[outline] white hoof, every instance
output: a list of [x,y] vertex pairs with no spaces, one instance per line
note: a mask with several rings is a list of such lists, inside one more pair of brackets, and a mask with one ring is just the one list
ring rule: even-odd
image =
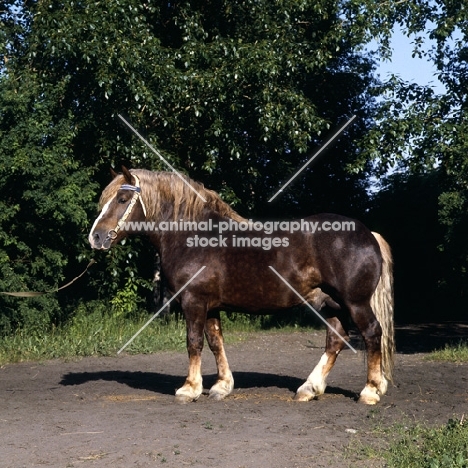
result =
[[369,405],[373,405],[377,404],[380,400],[380,398],[378,394],[377,389],[366,385],[366,386],[361,392],[358,402],[361,403]]
[[227,396],[232,393],[234,386],[234,381],[231,374],[230,379],[226,380],[220,380],[212,387],[209,392],[209,398],[214,400],[219,401],[223,399]]
[[294,401],[298,401],[305,402],[309,401],[315,398],[315,394],[311,393],[312,392],[299,391],[295,394],[294,399]]
[[176,403],[185,404],[195,401],[197,401],[201,394],[202,394],[203,388],[201,384],[196,386],[196,388],[194,388],[188,384],[186,384],[182,387],[176,391],[175,399]]
[[294,398],[295,401],[309,401],[324,393],[325,391],[326,385],[325,381],[313,383],[309,381],[307,381],[298,389]]

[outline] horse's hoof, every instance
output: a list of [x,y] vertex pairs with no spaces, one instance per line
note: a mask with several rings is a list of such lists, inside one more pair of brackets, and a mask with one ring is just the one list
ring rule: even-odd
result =
[[378,393],[371,390],[367,387],[365,387],[361,393],[358,402],[364,404],[369,405],[373,405],[377,404],[380,400]]
[[294,397],[294,401],[305,402],[313,400],[315,397],[315,395],[311,393],[307,392],[297,392]]
[[215,401],[219,401],[222,400],[229,395],[233,391],[234,385],[234,381],[231,374],[231,378],[228,380],[219,380],[216,384],[212,386],[209,392],[209,398]]
[[185,404],[197,401],[200,396],[202,392],[202,390],[197,391],[197,392],[190,388],[183,387],[176,391],[175,400],[175,402],[179,404]]
[[308,380],[302,385],[297,389],[294,399],[296,401],[310,401],[317,398],[317,397],[325,392],[326,385],[324,380],[314,383]]
[[379,401],[379,399],[371,398],[367,397],[369,396],[363,397],[362,396],[358,399],[358,403],[368,405],[376,405]]
[[217,392],[211,392],[210,390],[209,395],[209,400],[220,401],[222,400],[228,395],[223,393]]
[[176,394],[175,399],[174,398],[175,403],[183,405],[186,404],[197,401],[199,397],[191,397],[186,395],[180,394]]

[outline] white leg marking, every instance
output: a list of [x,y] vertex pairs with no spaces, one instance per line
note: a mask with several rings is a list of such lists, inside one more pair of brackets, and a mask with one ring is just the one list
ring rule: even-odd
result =
[[90,242],[91,247],[95,248],[93,237],[92,235],[94,230],[96,226],[100,220],[105,214],[112,200],[109,200],[104,206],[99,215],[94,222],[89,235],[88,238],[89,244]]
[[312,372],[309,376],[307,380],[297,391],[295,399],[299,401],[306,401],[310,400],[316,396],[323,394],[325,390],[326,386],[326,378],[329,373],[325,371],[329,358],[325,352],[321,357],[319,363],[315,367]]

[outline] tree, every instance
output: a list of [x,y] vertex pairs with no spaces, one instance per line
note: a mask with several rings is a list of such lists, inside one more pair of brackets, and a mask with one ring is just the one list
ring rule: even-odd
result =
[[[159,159],[122,127],[116,115],[124,113],[175,166],[219,192],[245,215],[298,215],[324,210],[355,214],[362,211],[366,174],[348,170],[356,164],[357,148],[355,141],[369,129],[375,104],[373,58],[359,51],[373,30],[384,33],[383,20],[392,9],[386,4],[379,9],[361,2],[325,0],[271,0],[169,2],[128,0],[80,1],[37,0],[23,3],[4,1],[1,8],[2,33],[0,54],[3,58],[0,97],[0,151],[4,164],[1,170],[2,208],[0,216],[0,259],[3,272],[0,288],[44,289],[85,264],[87,253],[86,238],[100,189],[108,182],[108,167],[125,161],[136,167],[166,169]],[[96,290],[88,293],[112,299],[123,288],[142,283],[134,271],[143,264],[134,243],[111,252],[93,273]],[[275,206],[266,204],[268,199],[325,139],[327,132],[353,114],[358,114],[357,123],[341,138],[330,155],[315,162],[313,170],[297,181]],[[56,298],[41,299],[34,308],[29,302],[20,313],[11,299],[3,302],[4,325],[24,322],[27,311],[49,310],[45,322],[53,317],[59,320],[62,309]],[[61,297],[66,305],[74,301],[67,291]]]
[[466,241],[468,233],[468,121],[466,117],[468,102],[468,12],[464,1],[444,1],[438,2],[427,1],[417,2],[400,2],[392,19],[404,29],[409,37],[414,37],[414,53],[433,61],[437,68],[437,75],[446,90],[439,96],[429,87],[406,83],[395,78],[382,85],[382,91],[387,97],[376,118],[378,123],[362,142],[361,160],[363,164],[368,164],[371,158],[379,161],[381,173],[385,172],[387,168],[396,165],[410,174],[421,177],[437,174],[438,186],[438,219],[433,229],[443,228],[443,234],[440,238],[438,246],[442,253],[435,268],[438,273],[439,308],[441,303],[457,310],[463,305],[468,292],[468,247]]

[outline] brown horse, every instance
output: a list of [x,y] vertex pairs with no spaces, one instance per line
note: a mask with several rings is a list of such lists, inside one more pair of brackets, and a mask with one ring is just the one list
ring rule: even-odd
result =
[[144,233],[148,235],[160,254],[161,268],[171,292],[177,294],[187,323],[188,375],[183,386],[176,391],[176,400],[183,403],[197,400],[202,393],[201,356],[205,336],[217,362],[218,380],[209,392],[209,396],[219,401],[233,391],[234,381],[225,353],[220,318],[220,310],[233,310],[256,314],[272,313],[301,304],[304,300],[318,311],[326,306],[326,319],[328,323],[325,352],[305,383],[297,391],[295,399],[301,401],[311,400],[325,391],[327,377],[339,353],[349,340],[348,325],[350,317],[363,337],[367,353],[367,381],[358,401],[374,405],[386,391],[388,382],[392,380],[394,344],[393,326],[392,260],[389,246],[379,234],[373,233],[358,221],[332,214],[322,214],[295,221],[253,222],[242,218],[214,192],[186,177],[173,173],[123,169],[123,175],[116,175],[103,192],[100,201],[100,213],[89,234],[89,242],[94,249],[108,249],[128,234]]

